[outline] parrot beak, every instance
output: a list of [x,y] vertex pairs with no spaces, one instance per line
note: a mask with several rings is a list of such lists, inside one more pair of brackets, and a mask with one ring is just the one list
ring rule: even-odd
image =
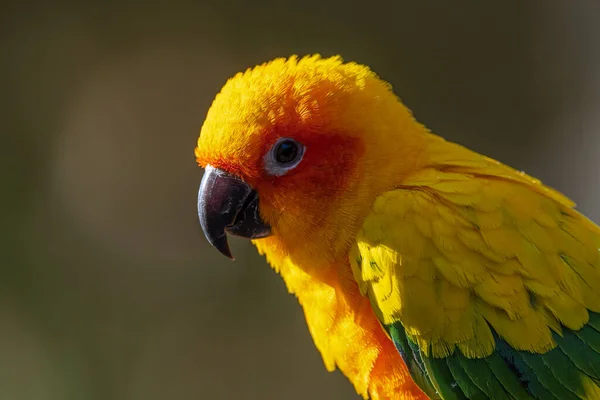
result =
[[207,164],[200,186],[198,197],[198,215],[203,232],[210,244],[230,259],[234,259],[228,245],[227,233],[250,239],[256,239],[266,237],[271,234],[271,227],[262,220],[259,213],[259,198],[257,192],[241,179],[235,176]]

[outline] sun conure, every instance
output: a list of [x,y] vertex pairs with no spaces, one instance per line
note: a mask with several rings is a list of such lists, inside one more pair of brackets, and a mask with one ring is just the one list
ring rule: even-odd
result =
[[328,370],[341,369],[362,397],[374,399],[600,399],[600,228],[574,209],[574,202],[532,177],[431,133],[411,115],[389,86],[367,67],[333,58],[293,57],[271,61],[230,78],[216,97],[203,124],[195,153],[199,165],[205,168],[198,199],[199,220],[209,243],[230,258],[227,233],[251,239],[302,305],[311,334]]

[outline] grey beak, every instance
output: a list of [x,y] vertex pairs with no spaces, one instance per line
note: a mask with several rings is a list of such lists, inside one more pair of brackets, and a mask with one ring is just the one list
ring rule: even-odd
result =
[[271,227],[262,220],[259,213],[259,196],[249,185],[239,178],[207,164],[200,186],[198,197],[198,215],[203,232],[210,244],[228,258],[233,259],[227,240],[227,233],[250,239],[256,239],[266,237],[271,234]]

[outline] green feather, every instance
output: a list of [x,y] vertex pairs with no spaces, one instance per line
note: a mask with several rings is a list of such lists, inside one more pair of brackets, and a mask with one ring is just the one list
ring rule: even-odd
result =
[[562,334],[553,334],[557,347],[549,352],[540,354],[514,349],[496,335],[496,347],[494,353],[483,359],[468,359],[458,350],[448,357],[442,358],[427,357],[415,342],[406,336],[403,326],[399,322],[385,328],[405,360],[413,378],[430,398],[440,398],[447,400],[480,399],[509,400],[579,400],[585,398],[584,381],[590,379],[600,385],[600,317],[598,313],[590,312],[589,324],[577,331],[565,329]]
[[508,400],[509,398],[504,388],[492,372],[484,359],[468,359],[463,356],[459,356],[458,358],[461,365],[465,371],[476,385],[490,398],[493,398],[499,400]]
[[529,357],[532,358],[539,357],[543,360],[544,364],[548,366],[556,378],[563,386],[579,396],[584,396],[584,392],[581,383],[581,372],[575,367],[573,363],[563,352],[558,349],[554,349],[542,355],[533,355]]
[[[497,350],[503,359],[505,359],[507,363],[514,366],[516,370],[520,373],[520,380],[527,385],[529,391],[536,399],[543,400],[579,400],[570,392],[566,391],[568,397],[556,397],[547,387],[542,384],[542,378],[540,375],[540,371],[534,370],[534,368],[525,362],[522,352],[515,350],[503,341],[497,340]],[[542,361],[538,359],[538,360],[543,368],[541,372],[542,376],[546,372],[553,379],[552,375],[549,369],[544,365]]]
[[521,400],[532,399],[531,395],[528,394],[515,374],[505,363],[496,351],[494,354],[484,359],[487,363],[489,368],[505,389],[514,399]]
[[433,384],[444,400],[451,400],[468,399],[463,392],[461,387],[458,385],[449,369],[445,359],[441,358],[436,359],[427,357],[422,355],[422,359]]
[[487,396],[476,386],[460,364],[458,360],[456,354],[452,356],[447,358],[447,364],[451,373],[455,379],[457,383],[464,393],[468,399],[487,399]]
[[600,379],[600,354],[597,353],[585,343],[581,341],[579,337],[572,332],[566,331],[563,337],[557,336],[555,339],[559,347],[575,366],[587,375],[594,379]]
[[581,340],[581,341],[585,343],[592,349],[597,353],[600,353],[600,336],[596,330],[591,327],[586,325],[580,330],[573,333],[578,336]]
[[598,313],[593,312],[589,312],[589,318],[588,325],[592,327],[598,332],[600,332],[600,314]]
[[527,352],[518,352],[518,354],[526,365],[531,368],[532,372],[541,384],[560,400],[578,400],[579,398],[571,391],[566,388],[557,378],[553,372],[544,362],[540,355],[534,354]]
[[430,399],[439,399],[439,398],[422,364],[419,364],[420,356],[415,357],[415,354],[409,343],[409,339],[406,337],[405,330],[399,321],[391,325],[385,326],[385,328],[389,334],[392,340],[402,357],[414,381]]

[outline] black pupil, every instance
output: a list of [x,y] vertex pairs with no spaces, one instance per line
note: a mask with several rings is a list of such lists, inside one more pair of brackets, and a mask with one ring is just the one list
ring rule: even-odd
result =
[[290,140],[286,140],[278,144],[275,150],[275,158],[278,163],[283,164],[287,164],[291,163],[295,161],[298,154],[298,147],[296,143]]

